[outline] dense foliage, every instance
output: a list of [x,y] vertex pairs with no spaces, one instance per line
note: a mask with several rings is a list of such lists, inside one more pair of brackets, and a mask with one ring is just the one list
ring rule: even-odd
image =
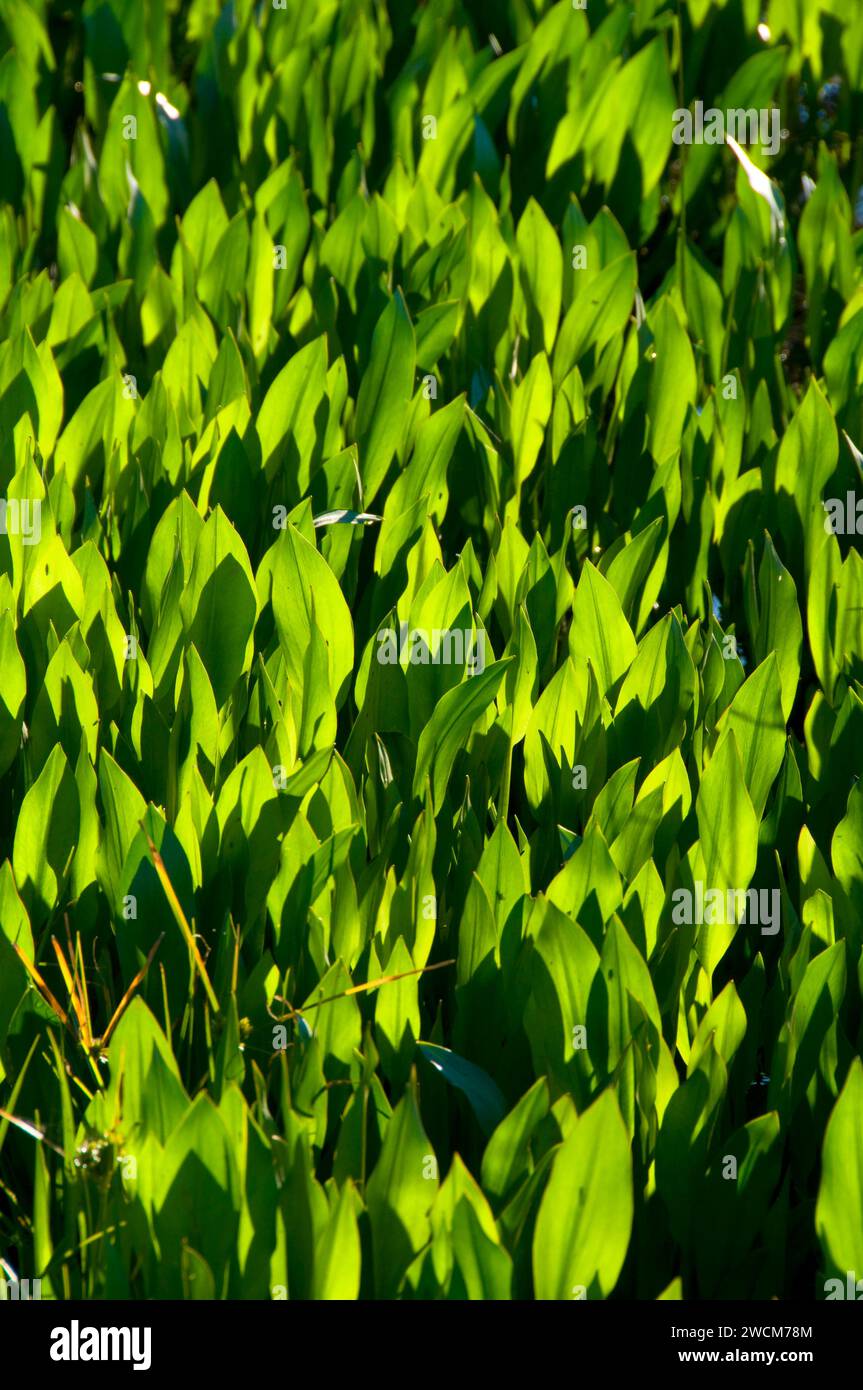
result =
[[[43,1298],[824,1298],[832,1280],[863,1279],[863,783],[863,573],[855,518],[863,531],[863,239],[853,211],[863,177],[863,11],[844,0],[632,0],[390,3],[380,0],[0,1],[0,531],[0,1274],[41,1279]],[[677,143],[680,109],[778,113],[782,139]]]

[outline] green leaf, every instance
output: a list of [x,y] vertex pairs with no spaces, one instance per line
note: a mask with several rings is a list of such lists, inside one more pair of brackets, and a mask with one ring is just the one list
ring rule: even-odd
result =
[[430,1229],[429,1212],[437,1191],[437,1162],[422,1125],[412,1087],[405,1093],[388,1123],[380,1155],[366,1189],[366,1202],[371,1222],[375,1289],[378,1297],[393,1297],[397,1292],[411,1259],[427,1242]]
[[[754,1119],[723,1140],[724,1155],[712,1163],[704,1178],[699,1198],[694,1208],[694,1249],[700,1286],[708,1297],[722,1297],[731,1290],[741,1298],[751,1295],[754,1271],[750,1252],[764,1226],[780,1174],[783,1153],[778,1116],[774,1112]],[[728,1158],[735,1158],[737,1166],[733,1179],[729,1173]]]
[[568,1083],[566,1088],[586,1096],[594,1070],[589,1050],[582,1045],[587,1027],[590,992],[599,968],[599,954],[586,931],[553,902],[545,906],[531,966],[532,999],[525,1021],[537,1071],[549,1071]]
[[505,1100],[498,1086],[486,1072],[449,1049],[435,1044],[418,1041],[417,1048],[430,1064],[445,1077],[447,1081],[466,1095],[484,1134],[491,1134],[501,1120],[505,1112]]
[[641,165],[640,195],[643,199],[653,190],[663,172],[671,145],[675,95],[671,77],[665,39],[658,35],[637,52],[618,72],[602,105],[605,121],[594,121],[585,146],[594,153],[597,177],[607,186],[611,185],[618,167],[621,147],[628,133]]
[[574,599],[572,621],[569,632],[569,649],[572,659],[590,660],[599,682],[600,694],[605,695],[632,663],[637,651],[635,639],[623,613],[619,599],[611,586],[588,560],[583,565]]
[[831,846],[831,858],[836,875],[850,900],[859,903],[863,902],[863,782],[858,779],[852,787],[848,797],[846,814],[836,827]]
[[370,361],[361,381],[356,408],[356,432],[363,486],[362,500],[365,507],[370,505],[385,477],[394,454],[400,447],[406,426],[408,405],[413,389],[416,353],[414,331],[401,291],[397,290],[376,324],[373,336]]
[[662,549],[666,530],[661,517],[657,517],[616,552],[608,564],[601,566],[601,572],[615,590],[620,600],[624,615],[637,634],[636,624],[645,584],[659,557]]
[[597,353],[617,334],[622,332],[632,311],[637,284],[637,270],[635,256],[628,252],[605,265],[575,299],[567,312],[560,330],[554,352],[553,369],[554,385],[558,386],[592,347]]
[[695,401],[696,377],[692,351],[687,334],[678,317],[670,298],[666,295],[651,314],[650,323],[654,336],[654,346],[651,354],[652,366],[647,405],[650,422],[648,446],[656,463],[660,463],[681,447],[683,427],[687,407]]
[[[743,767],[734,731],[730,728],[720,740],[701,781],[696,801],[696,809],[704,867],[704,893],[713,889],[721,891],[723,903],[727,903],[727,890],[746,890],[755,871],[757,856],[758,822],[746,785]],[[710,976],[736,933],[738,923],[711,923],[700,926],[697,946],[699,958]]]
[[[838,435],[831,409],[813,377],[803,400],[782,439],[776,464],[775,485],[777,493],[785,493],[794,499],[798,520],[795,528],[802,531],[806,572],[811,573],[813,561],[824,525],[824,511],[820,501],[823,488],[835,468],[838,455]],[[793,534],[788,537],[792,544],[798,541],[798,535]]]
[[245,545],[218,506],[205,524],[197,539],[189,582],[180,606],[188,638],[194,644],[209,675],[218,709],[224,705],[241,675],[250,669],[252,654],[252,636],[258,611],[256,588]]
[[788,1031],[788,1046],[784,1079],[791,1079],[789,1111],[793,1112],[804,1097],[812,1077],[820,1063],[828,1084],[836,1093],[828,1054],[823,1058],[826,1037],[835,1032],[836,1022],[846,991],[846,942],[839,940],[816,956],[807,966],[794,1000]]
[[839,593],[842,569],[842,561],[838,543],[833,533],[824,537],[812,563],[807,596],[807,622],[810,646],[816,673],[828,700],[832,701],[841,663],[837,658],[837,633],[839,618]]
[[772,651],[765,661],[746,679],[716,727],[720,737],[727,730],[733,730],[741,757],[746,785],[757,821],[761,821],[771,788],[780,770],[785,754],[785,725],[781,704],[781,688],[777,659]]
[[530,1140],[537,1126],[548,1113],[549,1107],[548,1082],[541,1076],[519,1100],[510,1112],[500,1122],[485,1147],[482,1164],[482,1185],[501,1204],[506,1201],[517,1184],[532,1171],[530,1152]]
[[539,204],[532,196],[528,201],[518,226],[517,242],[524,281],[525,293],[530,307],[538,319],[541,332],[541,342],[547,354],[551,353],[555,341],[562,300],[563,260],[560,244],[552,226]]
[[511,410],[511,420],[516,500],[520,496],[521,488],[535,466],[551,414],[552,400],[552,381],[545,353],[539,353],[533,359],[523,381],[514,389]]
[[250,335],[253,353],[259,358],[268,346],[274,300],[273,287],[274,257],[273,245],[262,216],[258,215],[254,221],[251,240],[247,294],[249,305]]
[[0,693],[0,777],[6,772],[14,761],[22,740],[22,720],[26,695],[26,672],[15,638],[15,626],[11,612],[7,610],[0,613],[0,669],[3,673],[2,689]]
[[430,781],[435,815],[442,807],[452,769],[459,751],[464,748],[475,726],[479,725],[492,702],[512,660],[508,658],[494,663],[479,674],[467,678],[465,682],[444,694],[438,703],[431,719],[420,735],[413,785],[413,796],[422,797],[426,783]]
[[302,691],[305,683],[304,666],[311,639],[313,621],[317,625],[326,645],[330,687],[338,709],[346,698],[353,669],[354,643],[351,613],[336,579],[326,561],[292,524],[287,526],[272,552],[272,602],[277,631],[291,681],[297,690]]
[[16,884],[31,921],[40,928],[58,908],[60,897],[78,840],[79,812],[78,794],[73,774],[61,747],[58,743],[50,753],[38,777],[23,798],[16,825],[12,861]]
[[637,653],[621,685],[616,707],[614,732],[620,741],[620,747],[628,752],[639,750],[653,762],[658,762],[680,743],[686,722],[690,717],[696,690],[696,673],[675,613],[669,613],[649,630],[639,645]]
[[824,1137],[822,1160],[822,1172],[815,1213],[815,1223],[828,1271],[843,1280],[847,1271],[858,1272],[863,1266],[863,1062],[855,1057],[852,1061],[841,1092],[828,1121]]
[[533,1242],[533,1272],[536,1299],[572,1299],[585,1289],[587,1297],[607,1298],[616,1285],[629,1243],[634,1211],[632,1165],[629,1140],[613,1090],[606,1090],[582,1115],[555,1155],[548,1183],[540,1205]]
[[265,396],[255,423],[261,447],[262,466],[268,481],[282,473],[290,505],[304,495],[308,487],[313,464],[319,444],[318,419],[326,393],[327,360],[325,337],[318,337],[294,354],[275,378]]
[[185,490],[169,503],[156,526],[148,551],[142,591],[142,610],[145,623],[151,630],[162,609],[162,600],[168,578],[177,556],[181,559],[181,574],[186,585],[189,581],[196,543],[204,526],[204,521]]
[[106,750],[101,749],[98,766],[99,787],[105,819],[105,833],[100,847],[101,865],[100,877],[104,891],[109,895],[115,893],[129,849],[138,832],[140,823],[146,811],[146,803],[135,785]]
[[[764,661],[770,652],[775,652],[780,674],[782,712],[783,720],[788,721],[797,694],[800,672],[802,641],[802,625],[793,577],[781,562],[769,534],[765,534],[764,549],[758,575],[757,617],[753,621],[755,654],[759,663]],[[752,576],[754,567],[751,544],[747,563]]]
[[235,1157],[225,1125],[208,1095],[199,1094],[167,1141],[154,1195],[154,1224],[161,1254],[160,1283],[163,1297],[181,1297],[180,1266],[181,1247],[187,1243],[205,1259],[215,1279],[217,1288],[221,1288],[236,1236],[240,1207],[239,1178]]
[[416,363],[418,368],[430,373],[438,362],[451,347],[457,332],[462,313],[462,304],[458,301],[447,301],[439,304],[432,304],[417,315],[415,328],[416,338]]
[[342,1187],[331,1213],[326,1227],[319,1238],[315,1250],[313,1296],[315,1300],[328,1301],[356,1300],[359,1294],[361,1254],[356,1208],[358,1200],[352,1183],[349,1179]]
[[511,1298],[512,1260],[500,1244],[490,1239],[483,1227],[473,1205],[466,1197],[462,1197],[456,1208],[452,1230],[453,1255],[469,1299],[483,1301],[505,1300]]
[[687,1076],[692,1075],[711,1041],[728,1068],[735,1053],[743,1042],[746,1032],[746,1015],[733,981],[729,982],[707,1010],[701,1021],[691,1047],[688,1065]]

